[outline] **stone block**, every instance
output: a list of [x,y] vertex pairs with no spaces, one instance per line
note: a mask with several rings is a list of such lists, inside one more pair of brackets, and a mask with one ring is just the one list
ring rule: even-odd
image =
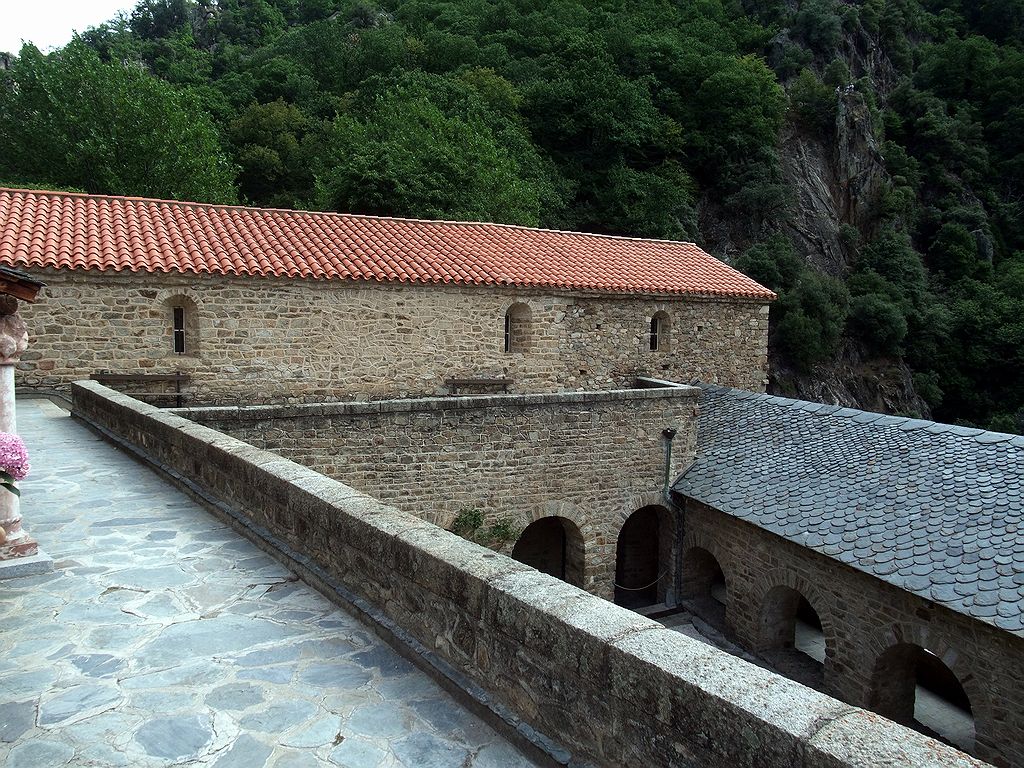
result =
[[946,746],[873,713],[862,710],[852,710],[824,724],[806,746],[805,765],[809,768],[848,768],[855,765],[870,768],[877,766],[919,766],[923,768],[980,768],[986,764],[950,747]]
[[610,641],[633,632],[662,626],[639,615],[608,603],[562,581],[531,570],[504,576],[489,585],[484,620],[491,632],[504,634],[529,651],[568,669],[583,678],[602,679],[607,678],[607,657]]
[[822,722],[849,710],[848,706],[780,676],[670,630],[660,628],[632,634],[612,644],[609,654],[609,691],[628,712],[643,712],[683,739],[691,751],[704,755],[708,764],[714,764],[713,755],[733,766],[798,765],[803,742],[815,733]]
[[460,606],[461,610],[474,620],[483,615],[485,595],[490,584],[510,574],[532,572],[529,567],[475,544],[433,525],[427,525],[407,529],[398,534],[394,543],[394,559],[396,570],[421,587]]
[[0,560],[0,581],[47,573],[54,569],[54,563],[53,558],[41,549],[37,549],[36,554],[7,560]]

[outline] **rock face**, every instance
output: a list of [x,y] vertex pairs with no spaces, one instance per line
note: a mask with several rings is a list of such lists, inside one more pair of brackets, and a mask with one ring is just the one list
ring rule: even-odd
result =
[[925,417],[929,416],[928,404],[915,392],[909,367],[901,361],[889,358],[866,361],[861,359],[855,345],[848,343],[838,360],[828,365],[819,366],[813,376],[799,375],[781,364],[771,372],[769,388],[771,392],[813,401],[854,407],[869,411]]
[[[862,242],[876,235],[880,202],[889,178],[872,130],[871,115],[863,95],[850,87],[837,91],[837,116],[834,137],[826,141],[790,128],[782,140],[781,157],[785,182],[797,193],[788,233],[798,253],[818,271],[840,278],[854,265],[855,253],[841,235],[844,225],[855,228]],[[928,406],[915,392],[910,369],[899,358],[867,359],[857,344],[848,339],[834,360],[818,366],[811,375],[797,374],[777,355],[771,355],[770,391],[801,398],[883,412],[928,416]]]
[[841,220],[854,226],[864,234],[872,234],[877,222],[878,206],[883,190],[889,179],[881,153],[877,145],[871,123],[871,115],[863,95],[853,90],[846,89],[839,95],[838,112],[836,126],[836,143],[834,153],[839,209]]
[[[792,121],[787,121],[778,142],[782,181],[791,198],[783,231],[803,260],[818,272],[842,279],[856,263],[854,230],[863,244],[877,236],[882,196],[890,181],[872,124],[872,115],[865,95],[852,85],[837,89],[835,130],[828,136],[812,135]],[[854,340],[847,340],[831,361],[818,366],[809,374],[795,372],[783,357],[770,346],[769,392],[863,409],[929,416],[928,406],[915,392],[909,367],[898,358],[870,359]],[[772,227],[750,230],[747,222],[726,211],[710,194],[700,201],[700,227],[708,249],[729,262],[771,233]],[[863,31],[845,41],[844,58],[854,78],[869,78],[876,97],[883,99],[897,86],[900,77],[880,46]],[[783,32],[769,45],[769,63],[775,50],[782,51],[790,41]]]
[[794,214],[786,229],[798,253],[820,271],[839,277],[848,265],[839,240],[840,213],[836,193],[839,187],[835,166],[827,148],[819,140],[805,136],[802,132],[788,129],[788,135],[783,138],[781,157],[784,176],[788,185],[795,193]]
[[818,270],[839,277],[850,266],[849,255],[839,235],[842,224],[853,226],[863,235],[870,236],[874,230],[880,197],[888,177],[872,131],[870,114],[863,95],[854,90],[846,89],[836,94],[838,104],[834,140],[830,143],[808,136],[798,129],[788,128],[782,142],[781,160],[785,182],[796,192],[796,202],[787,231],[799,253]]

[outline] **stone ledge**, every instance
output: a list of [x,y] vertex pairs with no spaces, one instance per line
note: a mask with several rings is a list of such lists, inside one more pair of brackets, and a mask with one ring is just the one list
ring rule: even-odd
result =
[[287,405],[265,405],[220,407],[214,406],[186,408],[162,409],[163,413],[173,414],[198,421],[229,420],[236,421],[256,421],[289,418],[319,418],[332,416],[465,410],[474,409],[529,407],[541,404],[547,405],[616,402],[632,400],[691,399],[696,403],[701,389],[688,385],[661,388],[532,394],[445,396],[396,400],[353,401]]
[[8,560],[0,561],[0,581],[17,578],[48,573],[54,570],[54,562],[52,557],[40,549],[35,555]]

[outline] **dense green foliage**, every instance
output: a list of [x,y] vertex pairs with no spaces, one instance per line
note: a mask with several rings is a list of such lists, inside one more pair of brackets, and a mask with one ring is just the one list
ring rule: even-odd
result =
[[[736,263],[781,294],[773,310],[771,341],[776,362],[808,377],[853,344],[866,356],[909,363],[917,388],[940,417],[1024,432],[1024,102],[1024,0],[481,0],[142,0],[133,13],[102,26],[48,57],[27,46],[0,79],[0,179],[122,193],[426,217],[480,219],[632,235],[696,239],[740,253]],[[866,103],[890,180],[870,214],[844,224],[839,235],[845,261],[823,276],[790,239],[798,191],[787,186],[780,162],[781,137],[796,133],[832,152],[842,98]]]
[[103,65],[96,53],[78,41],[47,57],[27,45],[4,78],[5,88],[0,89],[0,177],[11,182],[49,183],[94,191],[230,202],[235,198],[233,172],[222,149],[212,121],[194,100],[136,67]]

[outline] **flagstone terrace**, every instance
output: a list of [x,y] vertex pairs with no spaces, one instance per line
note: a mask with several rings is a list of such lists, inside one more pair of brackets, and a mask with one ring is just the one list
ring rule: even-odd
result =
[[8,768],[77,765],[149,767],[176,764],[242,768],[322,766],[392,766],[497,768],[535,764],[374,634],[157,475],[103,441],[48,400],[19,400],[19,427],[31,453],[33,471],[23,485],[24,510],[34,533],[57,562],[53,573],[10,580],[0,585],[0,763]]

